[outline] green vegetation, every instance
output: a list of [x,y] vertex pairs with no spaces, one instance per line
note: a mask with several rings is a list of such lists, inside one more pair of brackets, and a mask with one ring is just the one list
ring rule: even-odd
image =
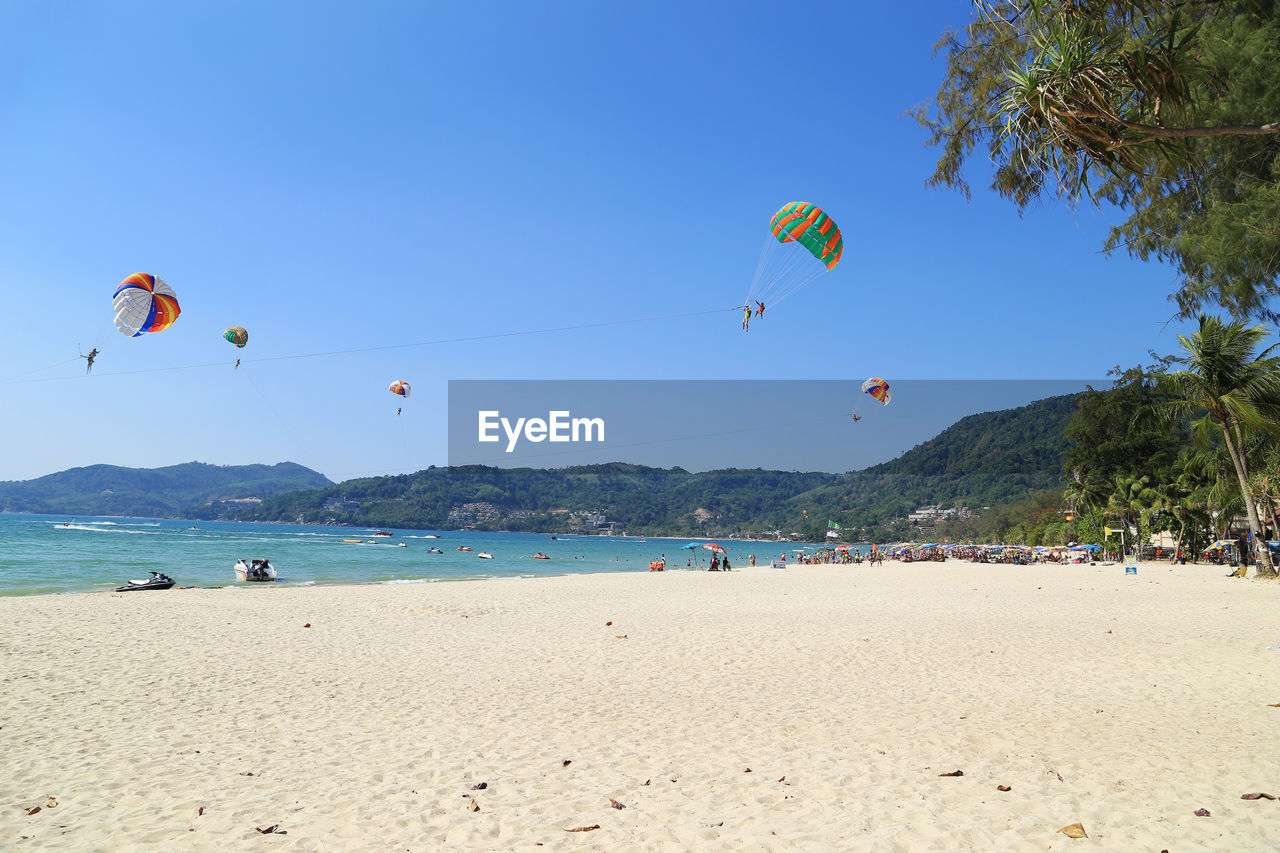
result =
[[991,188],[1021,209],[1046,196],[1113,204],[1129,213],[1129,219],[1112,230],[1105,248],[1170,263],[1182,276],[1175,298],[1186,317],[1196,316],[1205,305],[1219,304],[1235,317],[1277,318],[1269,302],[1276,294],[1280,263],[1280,5],[1272,0],[1119,0],[1115,2],[1064,2],[1060,0],[974,0],[975,16],[963,30],[945,33],[936,48],[946,56],[946,73],[933,103],[915,112],[941,153],[931,183],[970,193],[962,167],[977,149],[994,165]]
[[240,520],[287,521],[440,529],[471,525],[478,528],[550,532],[614,529],[641,535],[725,536],[733,533],[778,531],[820,539],[829,520],[841,523],[845,537],[910,538],[906,515],[924,503],[982,507],[1022,500],[1042,489],[1061,488],[1066,445],[1062,435],[1076,398],[1064,395],[1016,409],[970,416],[892,462],[845,475],[735,469],[698,473],[617,463],[548,470],[479,467],[433,468],[410,475],[354,480],[321,490],[283,494],[229,516]]
[[0,511],[92,515],[119,515],[153,517],[211,517],[213,510],[206,503],[251,498],[261,498],[291,490],[320,488],[332,484],[323,475],[294,463],[267,465],[221,466],[193,462],[156,469],[139,469],[100,465],[71,469],[28,481],[0,482]]
[[[1103,542],[1106,528],[1127,530],[1126,546],[1146,541],[1153,532],[1169,532],[1178,549],[1195,556],[1216,539],[1248,537],[1254,544],[1275,539],[1280,501],[1280,357],[1272,356],[1275,346],[1258,352],[1269,331],[1201,316],[1197,333],[1179,337],[1183,350],[1152,367],[1113,371],[1117,383],[1111,390],[1086,392],[1066,426],[1068,483],[1056,507],[1049,492],[1018,506],[1004,507],[965,526],[950,525],[943,534],[954,538],[1046,544],[1068,541]],[[1268,549],[1256,548],[1260,576],[1276,575]],[[1108,544],[1120,546],[1118,536]]]

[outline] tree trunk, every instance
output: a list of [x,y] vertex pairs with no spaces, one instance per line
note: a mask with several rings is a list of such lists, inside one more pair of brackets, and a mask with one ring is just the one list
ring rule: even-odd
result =
[[1236,445],[1227,424],[1221,423],[1228,452],[1232,459],[1239,482],[1253,538],[1253,549],[1255,554],[1259,554],[1259,564],[1256,576],[1274,578],[1278,576],[1271,559],[1270,549],[1262,532],[1255,502],[1249,485],[1243,458],[1243,448]]

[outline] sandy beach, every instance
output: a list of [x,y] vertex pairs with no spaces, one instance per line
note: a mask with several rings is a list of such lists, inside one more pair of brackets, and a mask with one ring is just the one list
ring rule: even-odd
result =
[[[1271,850],[1280,848],[1280,800],[1240,798],[1255,791],[1280,796],[1280,664],[1280,583],[1226,578],[1226,567],[1145,564],[1131,577],[1119,566],[982,566],[956,561],[879,567],[799,566],[718,573],[682,571],[443,583],[86,594],[0,598],[0,847],[9,850],[651,850],[1030,851],[1059,850]],[[1057,830],[1079,822],[1089,837],[1075,840]]]

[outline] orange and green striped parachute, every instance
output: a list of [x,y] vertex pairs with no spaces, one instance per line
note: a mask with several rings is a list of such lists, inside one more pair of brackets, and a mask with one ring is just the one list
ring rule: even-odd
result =
[[797,241],[830,270],[837,265],[842,255],[843,243],[841,232],[835,221],[816,205],[806,202],[791,202],[781,208],[774,216],[771,223],[771,233],[781,243]]
[[827,212],[810,202],[797,201],[786,204],[773,215],[757,269],[749,289],[745,305],[754,308],[774,306],[839,263],[844,248],[840,228]]
[[248,335],[247,330],[242,327],[230,327],[224,331],[223,335],[224,339],[238,347],[242,348],[246,346],[248,339]]

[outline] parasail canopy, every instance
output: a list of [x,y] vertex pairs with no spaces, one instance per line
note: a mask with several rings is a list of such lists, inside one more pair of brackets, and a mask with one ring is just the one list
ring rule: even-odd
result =
[[113,302],[115,313],[115,324],[122,334],[129,336],[138,336],[146,332],[157,332],[166,329],[175,322],[181,311],[175,292],[162,280],[149,273],[135,273],[124,279],[115,291]]
[[844,248],[841,230],[827,212],[812,203],[799,201],[786,204],[773,215],[757,269],[749,289],[745,305],[758,309],[762,304],[765,308],[775,305],[839,263]]
[[242,349],[247,343],[248,337],[248,331],[241,327],[230,327],[224,331],[223,335],[224,339]]
[[796,241],[807,250],[828,269],[833,269],[841,258],[843,247],[842,235],[834,220],[814,204],[806,202],[792,202],[783,206],[774,216],[771,222],[771,232],[780,243]]
[[873,377],[866,380],[862,383],[862,391],[867,394],[878,400],[884,405],[888,405],[892,398],[892,391],[890,385],[884,379],[877,377]]

